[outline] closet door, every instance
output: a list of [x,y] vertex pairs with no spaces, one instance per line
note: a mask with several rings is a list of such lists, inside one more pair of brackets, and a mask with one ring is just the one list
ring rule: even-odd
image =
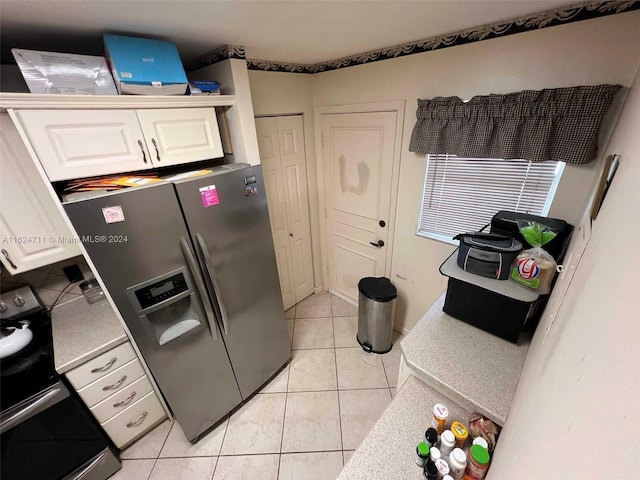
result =
[[310,233],[308,197],[302,116],[282,116],[256,119],[258,142],[265,181],[272,230],[284,305],[289,308],[313,293],[313,272]]

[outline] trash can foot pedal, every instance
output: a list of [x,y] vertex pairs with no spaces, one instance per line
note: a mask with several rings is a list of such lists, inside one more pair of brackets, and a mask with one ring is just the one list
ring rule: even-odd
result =
[[386,350],[384,351],[374,351],[369,343],[365,342],[364,343],[360,341],[357,335],[356,334],[356,339],[365,352],[369,353],[384,354],[388,353],[392,350],[393,344]]

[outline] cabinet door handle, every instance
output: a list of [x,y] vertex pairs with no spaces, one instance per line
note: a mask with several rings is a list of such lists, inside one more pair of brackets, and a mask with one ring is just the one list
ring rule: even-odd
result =
[[106,364],[101,367],[95,368],[91,370],[91,373],[96,373],[105,371],[111,368],[117,361],[117,357],[114,357]]
[[2,249],[1,251],[7,261],[13,269],[17,269],[17,267],[10,258],[9,254],[6,249]]
[[113,384],[105,386],[101,389],[104,391],[117,389],[118,388],[126,381],[127,377],[126,375],[123,375],[118,381]]
[[148,413],[146,410],[137,420],[127,423],[127,428],[129,428],[140,425],[145,419],[148,415]]
[[113,405],[114,408],[125,406],[129,404],[133,400],[136,395],[136,393],[134,390],[125,400],[118,402],[114,404]]
[[154,146],[156,151],[157,161],[159,162],[161,161],[159,151],[155,138],[152,138],[152,143]]
[[143,161],[145,164],[148,163],[143,145],[142,141],[141,140],[137,140],[139,141],[137,142],[141,150],[143,157]]

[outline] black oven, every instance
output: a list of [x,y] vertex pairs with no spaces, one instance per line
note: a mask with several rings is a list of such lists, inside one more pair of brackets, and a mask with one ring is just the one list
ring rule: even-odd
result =
[[[0,480],[104,480],[120,469],[120,463],[109,440],[74,392],[64,382],[55,371],[53,359],[53,346],[50,317],[29,286],[0,295]],[[26,344],[16,349],[16,343],[25,333],[25,329],[29,330]]]

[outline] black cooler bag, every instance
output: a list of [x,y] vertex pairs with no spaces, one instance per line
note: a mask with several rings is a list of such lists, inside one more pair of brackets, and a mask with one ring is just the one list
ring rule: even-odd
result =
[[458,250],[457,261],[458,266],[465,271],[486,277],[501,280],[508,279],[513,261],[523,247],[521,242],[511,237],[490,233],[475,232],[456,235],[453,240],[460,240],[460,246]]

